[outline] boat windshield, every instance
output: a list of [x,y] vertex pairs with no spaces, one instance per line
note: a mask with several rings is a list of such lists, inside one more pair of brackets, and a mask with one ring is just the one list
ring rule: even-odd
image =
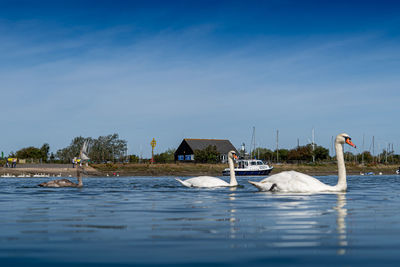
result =
[[265,164],[261,161],[257,161],[257,165],[263,165]]
[[246,168],[248,166],[248,162],[246,161],[238,161],[238,168]]

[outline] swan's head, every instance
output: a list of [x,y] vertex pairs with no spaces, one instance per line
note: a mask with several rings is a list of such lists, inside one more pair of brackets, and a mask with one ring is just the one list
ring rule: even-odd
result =
[[235,151],[231,150],[233,151],[228,152],[228,157],[232,159],[238,159],[238,158]]
[[344,133],[337,135],[336,140],[336,142],[337,142],[343,145],[344,144],[346,143],[351,146],[355,148],[356,148],[356,145],[351,141],[351,137],[347,134],[345,133]]

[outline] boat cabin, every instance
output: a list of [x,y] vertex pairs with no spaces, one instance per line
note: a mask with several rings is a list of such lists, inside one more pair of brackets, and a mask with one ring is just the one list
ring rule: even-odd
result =
[[238,163],[238,167],[236,167],[240,169],[247,168],[250,166],[265,165],[265,163],[263,161],[259,160],[239,160]]

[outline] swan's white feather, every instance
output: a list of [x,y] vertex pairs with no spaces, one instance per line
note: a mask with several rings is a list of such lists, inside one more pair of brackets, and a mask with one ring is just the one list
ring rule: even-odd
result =
[[347,187],[346,174],[343,152],[343,145],[346,143],[354,147],[357,147],[351,142],[351,138],[346,133],[338,134],[335,140],[335,146],[338,168],[338,183],[334,186],[324,184],[314,177],[294,171],[287,171],[275,174],[258,182],[248,181],[253,185],[262,191],[271,191],[301,193],[331,192],[346,191]]
[[219,187],[233,187],[238,185],[235,177],[234,166],[233,157],[237,158],[235,151],[230,151],[228,154],[228,163],[230,170],[230,183],[227,182],[221,179],[216,177],[206,176],[201,176],[188,179],[183,181],[183,180],[176,178],[176,180],[186,187],[210,188]]
[[275,186],[272,191],[287,192],[323,192],[336,191],[334,186],[327,185],[321,182],[317,179],[313,177],[299,172],[293,171],[286,171],[271,176],[262,180],[259,182],[250,182],[255,186],[262,191],[270,191],[272,186],[275,184]]
[[178,181],[183,185],[187,187],[199,187],[204,188],[211,187],[225,187],[230,186],[230,184],[223,180],[215,177],[205,176],[198,176],[200,177],[196,177],[188,179],[184,181],[183,181],[179,179],[175,179]]

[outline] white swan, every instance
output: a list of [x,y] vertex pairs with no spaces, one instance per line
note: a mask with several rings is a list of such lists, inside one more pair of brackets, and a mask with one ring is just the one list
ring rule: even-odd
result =
[[214,187],[233,187],[238,185],[237,181],[235,177],[234,166],[233,158],[237,159],[237,155],[236,155],[235,151],[230,151],[228,154],[228,162],[230,170],[230,184],[225,181],[219,178],[207,176],[201,176],[188,179],[184,181],[180,179],[176,178],[176,180],[180,182],[183,185],[187,187],[213,188]]
[[315,178],[305,174],[294,171],[287,171],[276,174],[264,179],[259,182],[255,182],[249,181],[249,183],[255,186],[261,191],[290,192],[306,193],[323,192],[335,192],[346,191],[347,187],[346,176],[346,172],[343,153],[343,145],[346,143],[354,147],[356,147],[352,142],[348,134],[343,133],[336,136],[335,145],[338,168],[338,183],[334,186],[326,185]]

